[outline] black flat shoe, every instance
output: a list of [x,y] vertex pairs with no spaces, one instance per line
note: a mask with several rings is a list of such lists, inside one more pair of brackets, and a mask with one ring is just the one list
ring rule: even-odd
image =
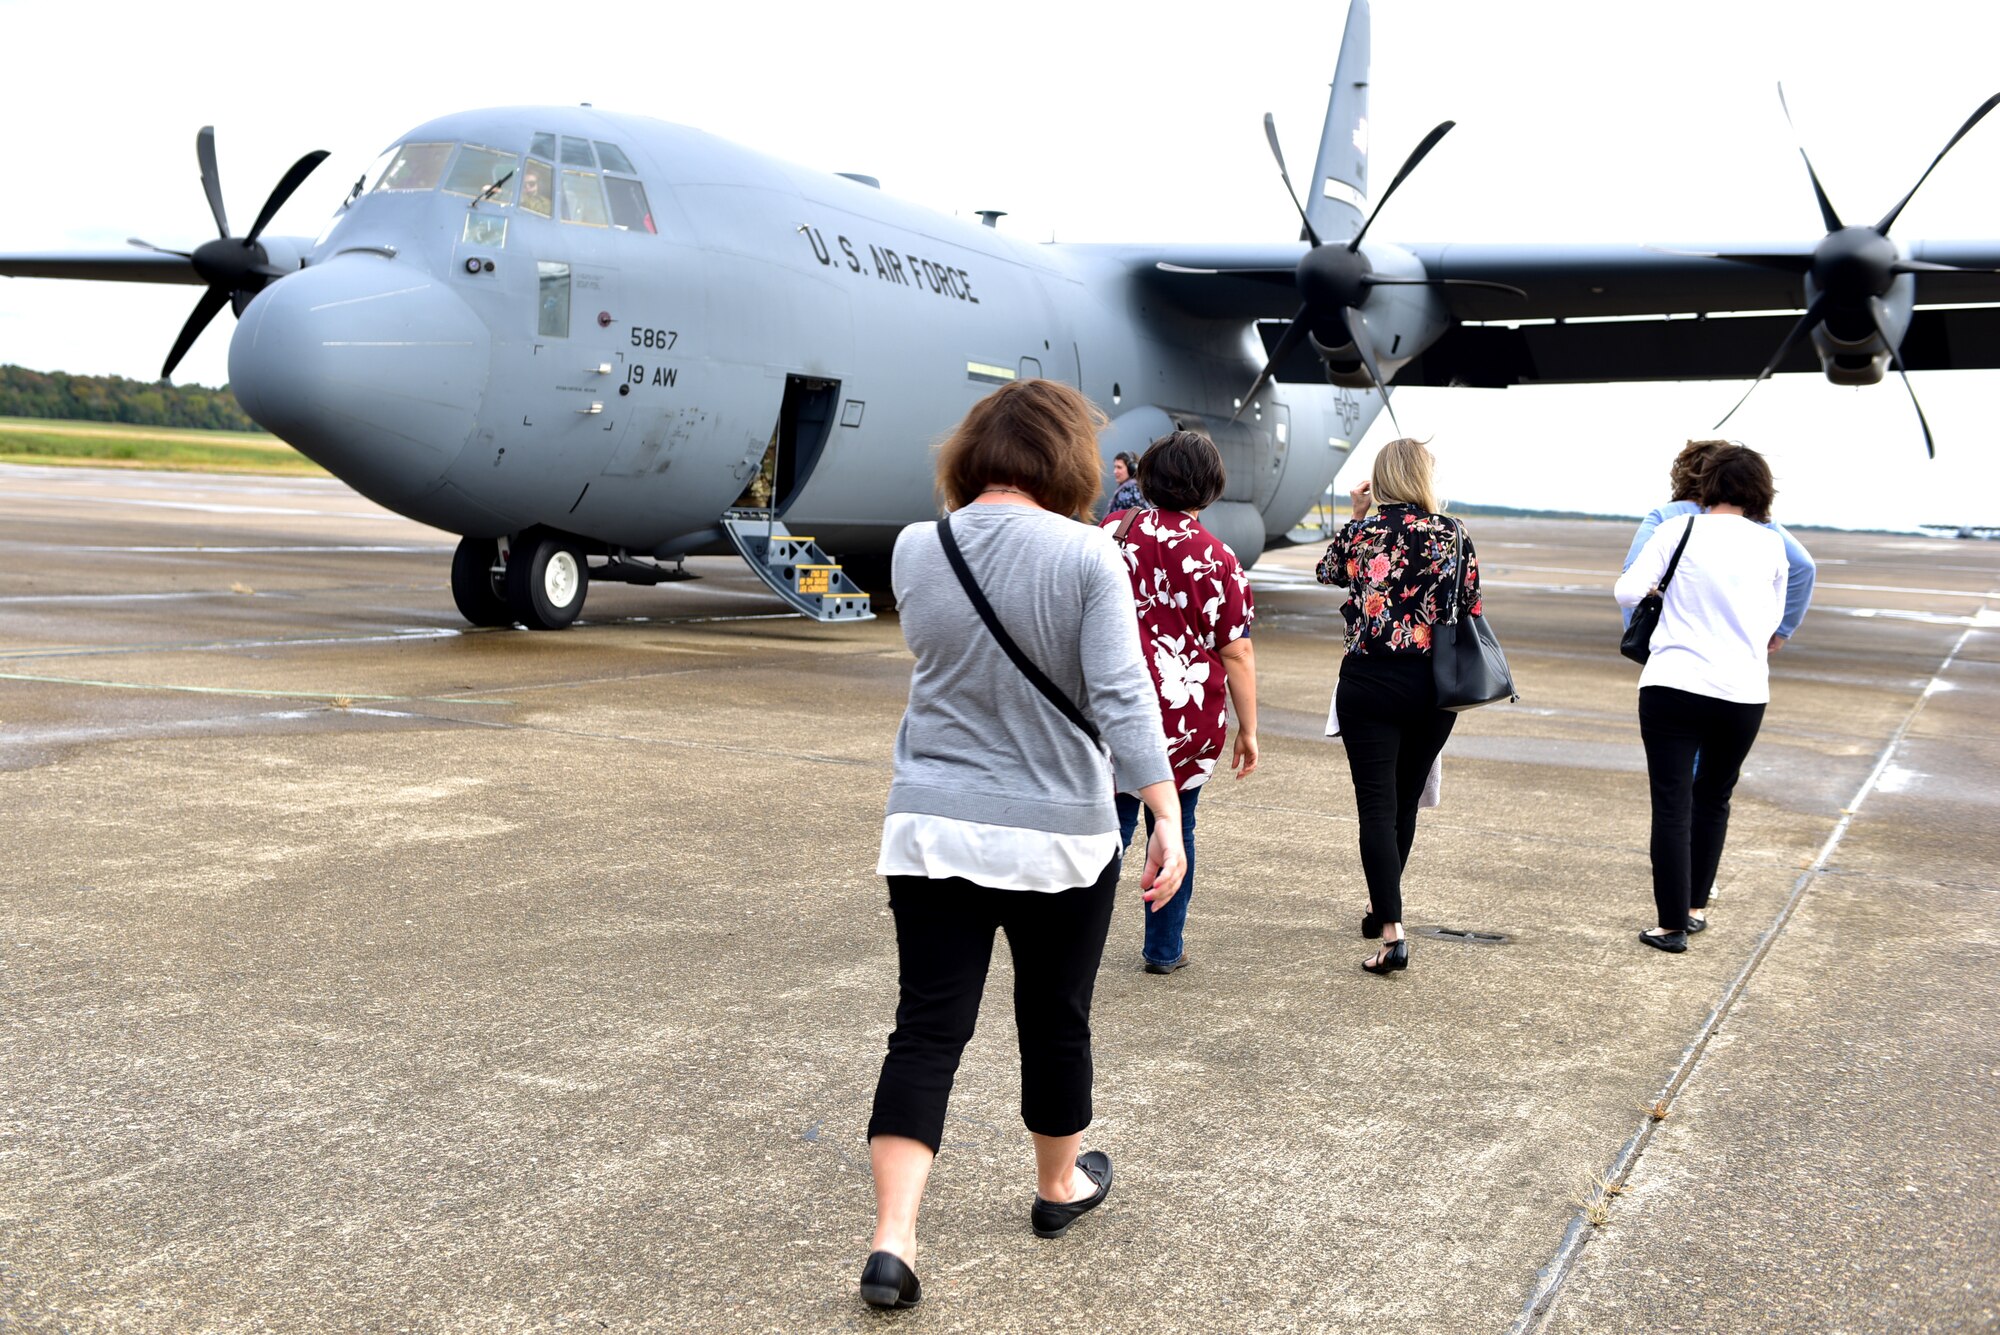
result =
[[1657,933],[1650,931],[1641,931],[1638,935],[1642,942],[1656,949],[1670,953],[1684,953],[1688,948],[1686,932]]
[[1383,925],[1380,919],[1371,911],[1363,914],[1361,920],[1361,933],[1364,939],[1378,939],[1382,936]]
[[1053,1238],[1062,1236],[1078,1218],[1100,1205],[1107,1198],[1112,1182],[1111,1160],[1104,1152],[1092,1150],[1081,1154],[1075,1163],[1098,1187],[1094,1193],[1079,1200],[1063,1203],[1049,1202],[1036,1195],[1031,1211],[1031,1226],[1038,1237]]
[[1706,916],[1697,917],[1691,912],[1687,921],[1686,934],[1690,935],[1699,933],[1706,930],[1708,923]]
[[1145,973],[1160,975],[1170,974],[1188,965],[1189,961],[1187,954],[1184,950],[1177,959],[1169,963],[1158,963],[1148,960],[1144,962],[1143,968]]
[[1401,938],[1385,945],[1378,956],[1362,961],[1361,967],[1370,973],[1386,975],[1391,972],[1408,969],[1408,945],[1407,938]]
[[872,1307],[901,1309],[916,1306],[921,1300],[921,1285],[915,1273],[905,1262],[891,1252],[879,1250],[869,1256],[860,1279],[859,1288],[862,1299]]

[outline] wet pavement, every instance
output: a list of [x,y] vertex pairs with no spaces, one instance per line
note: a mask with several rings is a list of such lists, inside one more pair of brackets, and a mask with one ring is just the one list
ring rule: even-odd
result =
[[1822,567],[1814,613],[1774,666],[1774,702],[1738,793],[1713,928],[1675,958],[1633,940],[1649,916],[1644,765],[1608,587],[1630,531],[1623,524],[1475,519],[1490,608],[1525,698],[1463,716],[1446,757],[1443,807],[1423,817],[1406,893],[1412,925],[1507,938],[1418,935],[1409,972],[1384,981],[1360,973],[1362,888],[1344,757],[1320,735],[1340,651],[1336,599],[1310,582],[1311,549],[1272,553],[1256,569],[1264,770],[1204,795],[1188,970],[1141,974],[1136,896],[1122,902],[1096,1000],[1098,1121],[1087,1139],[1118,1162],[1112,1201],[1060,1242],[1037,1241],[1001,951],[922,1218],[924,1305],[884,1318],[854,1296],[872,1217],[863,1127],[894,1000],[893,931],[872,858],[909,665],[893,620],[821,627],[787,615],[738,562],[690,561],[701,580],[653,589],[593,588],[584,624],[560,635],[464,629],[445,586],[452,539],[382,511],[333,482],[0,467],[0,1331],[566,1330],[1260,1331],[1961,1330],[2000,1323],[2000,832],[2000,546],[1803,532]]

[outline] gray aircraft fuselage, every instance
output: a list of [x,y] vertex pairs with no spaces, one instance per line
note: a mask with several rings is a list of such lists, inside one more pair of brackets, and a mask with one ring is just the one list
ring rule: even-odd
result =
[[[832,419],[812,457],[792,461],[774,499],[787,520],[836,553],[884,551],[900,526],[936,512],[930,447],[982,396],[1011,377],[1042,376],[1076,385],[1113,417],[1103,450],[1137,449],[1176,422],[1210,431],[1224,451],[1230,489],[1206,519],[1249,560],[1308,511],[1380,404],[1332,385],[1268,385],[1233,425],[1229,419],[1265,357],[1249,320],[1194,318],[1147,298],[1140,247],[1033,244],[910,204],[855,180],[791,166],[684,127],[584,108],[519,108],[460,113],[420,126],[399,143],[484,146],[520,157],[538,134],[615,144],[643,184],[653,229],[584,224],[529,211],[512,181],[495,202],[437,189],[372,188],[340,211],[324,234],[243,310],[229,350],[231,382],[249,415],[376,501],[430,525],[481,538],[552,528],[616,551],[663,558],[721,548],[716,527],[772,443],[790,386],[814,385]],[[1369,322],[1406,326],[1412,353],[1447,323],[1427,289],[1387,289],[1370,305]],[[1417,263],[1392,246],[1368,246],[1375,268]]]

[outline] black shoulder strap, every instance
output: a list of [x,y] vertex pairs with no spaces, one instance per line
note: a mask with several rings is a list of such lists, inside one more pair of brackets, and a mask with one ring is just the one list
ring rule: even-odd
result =
[[1692,531],[1694,515],[1689,515],[1689,522],[1664,574],[1657,587],[1663,595],[1673,577]]
[[1456,625],[1459,619],[1460,593],[1463,583],[1462,555],[1463,529],[1462,521],[1452,520],[1454,536],[1454,550],[1451,571],[1450,611],[1446,624]]
[[999,621],[992,607],[973,577],[951,530],[950,519],[948,515],[938,521],[937,528],[940,542],[949,563],[975,609],[997,643],[1026,678],[1071,722],[1095,744],[1102,744],[1099,731],[1072,701],[1024,654]]

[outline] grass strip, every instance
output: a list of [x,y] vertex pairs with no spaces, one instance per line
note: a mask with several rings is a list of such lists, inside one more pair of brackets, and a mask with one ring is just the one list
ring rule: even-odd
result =
[[0,462],[156,469],[175,471],[325,476],[325,471],[274,437],[231,432],[162,431],[156,434],[145,429],[93,423],[85,430],[55,423],[31,426],[0,420]]

